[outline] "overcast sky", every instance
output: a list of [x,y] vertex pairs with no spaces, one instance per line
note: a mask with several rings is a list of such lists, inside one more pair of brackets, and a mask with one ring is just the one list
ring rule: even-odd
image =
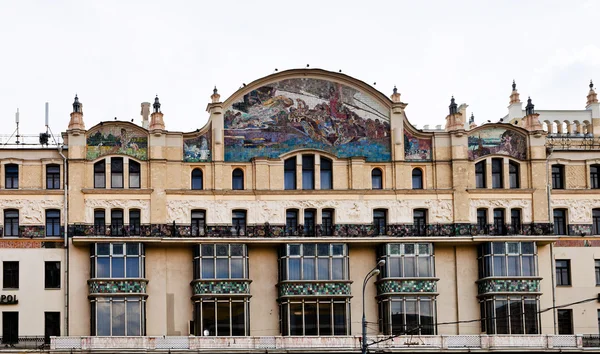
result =
[[280,70],[309,67],[342,72],[371,84],[389,97],[395,84],[407,106],[408,119],[417,126],[444,124],[451,94],[461,103],[467,103],[478,123],[506,115],[512,80],[516,79],[522,102],[530,95],[537,109],[584,109],[590,78],[600,83],[600,1],[353,1],[161,1],[14,1],[0,0],[0,116],[3,122],[2,135],[10,135],[14,129],[14,112],[20,108],[21,133],[36,134],[44,130],[44,102],[50,102],[50,126],[55,133],[66,130],[75,92],[84,106],[84,119],[87,129],[103,120],[134,120],[140,125],[140,103],[159,95],[167,130],[190,131],[203,126],[209,117],[205,109],[215,84],[223,101],[242,85]]

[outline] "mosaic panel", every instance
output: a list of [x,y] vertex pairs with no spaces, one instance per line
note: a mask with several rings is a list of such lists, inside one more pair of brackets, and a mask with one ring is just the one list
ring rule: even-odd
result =
[[30,248],[43,248],[43,247],[46,242],[42,242],[41,240],[0,240],[0,249],[5,248],[17,248],[21,249],[21,248],[25,249]]
[[183,138],[183,161],[188,162],[210,162],[212,158],[211,151],[211,141],[212,133],[211,126],[210,123],[206,131],[195,136],[188,138]]
[[588,235],[586,236],[592,235],[592,225],[584,224],[569,224],[568,227],[568,231],[569,235],[578,236],[579,236]]
[[86,144],[87,144],[86,157],[89,160],[93,160],[99,157],[112,154],[121,154],[131,156],[141,160],[147,160],[148,156],[148,139],[147,134],[139,130],[135,130],[128,126],[111,123],[100,125],[95,131],[88,133]]
[[147,286],[147,280],[132,279],[112,280],[97,280],[93,279],[88,281],[88,289],[90,295],[95,294],[105,294],[126,293],[145,294]]
[[313,295],[340,296],[351,296],[351,284],[343,282],[308,282],[294,283],[286,282],[279,284],[279,297],[294,296],[309,296]]
[[218,294],[250,294],[250,282],[241,280],[242,281],[228,280],[225,281],[206,281],[196,282],[192,285],[193,291],[193,295]]
[[21,225],[19,227],[19,233],[20,237],[26,237],[31,238],[35,237],[38,238],[45,237],[45,227],[40,225],[29,225],[25,226]]
[[385,294],[396,293],[418,293],[437,292],[437,280],[425,279],[421,280],[417,279],[408,280],[392,279],[384,279],[377,283],[377,289],[379,295]]
[[600,240],[596,239],[583,240],[581,239],[567,239],[563,238],[555,242],[555,246],[558,247],[600,247]]
[[226,108],[224,119],[225,149],[225,161],[248,161],[254,157],[278,158],[282,154],[300,148],[310,148],[326,151],[340,158],[363,156],[369,161],[389,161],[391,157],[390,138],[389,109],[369,95],[356,89],[339,83],[313,78],[296,78],[279,81],[253,90]]
[[540,279],[487,279],[478,282],[478,293],[481,294],[497,292],[539,292],[540,290],[539,283],[540,285]]
[[487,155],[494,154],[507,155],[522,160],[527,159],[527,141],[526,136],[513,130],[497,127],[491,127],[489,128],[477,130],[469,135],[468,140],[468,153],[469,159],[474,160]]
[[405,127],[404,132],[404,140],[405,156],[405,160],[414,160],[412,161],[420,160],[431,160],[432,148],[432,142],[431,138],[420,138],[413,136]]

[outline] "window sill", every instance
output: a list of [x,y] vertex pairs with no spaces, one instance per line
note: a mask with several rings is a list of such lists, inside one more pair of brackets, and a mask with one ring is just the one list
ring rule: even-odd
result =
[[144,188],[145,189],[136,188],[132,189],[120,188],[116,189],[96,188],[85,188],[80,191],[84,194],[151,194],[155,189],[150,189]]
[[19,288],[2,288],[2,291],[12,291],[19,290]]
[[44,188],[35,189],[31,188],[33,189],[0,189],[0,195],[38,195],[42,194],[57,195],[62,195],[65,191],[61,189],[42,189]]
[[44,290],[48,290],[52,291],[61,290],[61,288],[59,287],[57,288],[44,288]]

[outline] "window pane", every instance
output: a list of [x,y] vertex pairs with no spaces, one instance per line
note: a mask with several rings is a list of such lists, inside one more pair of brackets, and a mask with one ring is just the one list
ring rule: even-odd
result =
[[289,280],[299,280],[301,279],[300,260],[299,258],[288,259],[288,266],[289,264],[288,272]]
[[518,299],[511,298],[510,305],[510,316],[511,330],[511,334],[523,334],[523,323],[522,304],[522,300]]
[[317,304],[310,302],[306,302],[304,306],[304,310],[305,314],[304,318],[305,324],[305,335],[318,335],[317,328]]
[[245,303],[240,301],[240,302],[236,301],[231,303],[231,308],[232,316],[231,314],[232,330],[232,336],[246,336],[245,327],[245,322],[246,324],[245,315]]
[[520,260],[519,256],[508,256],[508,276],[519,276],[520,274]]
[[402,275],[402,265],[401,258],[399,257],[390,257],[389,260],[389,277],[401,277]]
[[217,304],[217,336],[231,336],[230,315],[230,309],[229,302],[225,302],[219,301]]
[[332,323],[331,316],[332,318],[331,309],[331,304],[328,302],[324,302],[319,304],[319,335],[322,336],[333,335],[332,327]]
[[110,321],[111,323],[110,308],[110,303],[106,301],[96,301],[96,308],[97,314],[96,318],[97,322],[96,329],[96,335],[101,336],[111,336],[111,331],[110,333],[111,328]]
[[211,279],[215,278],[214,274],[214,259],[212,258],[203,258],[201,263],[202,267],[202,278],[205,279]]
[[217,258],[216,261],[216,270],[217,278],[220,279],[225,279],[229,277],[229,271],[228,266],[229,268],[229,263],[227,258]]
[[401,334],[406,333],[405,328],[403,301],[391,301],[392,323],[392,334]]
[[244,273],[243,264],[244,260],[242,259],[235,258],[231,259],[231,278],[244,278]]
[[118,301],[113,301],[112,306],[112,336],[125,336],[125,302],[121,300]]
[[321,280],[325,280],[329,279],[329,259],[327,258],[319,258],[318,261],[318,279]]
[[127,257],[126,264],[126,276],[129,278],[138,278],[140,277],[139,270],[139,258],[137,257]]
[[508,302],[505,300],[495,300],[496,305],[495,310],[496,324],[497,334],[509,334],[509,313]]
[[141,302],[128,299],[127,304],[127,336],[137,336],[141,335]]
[[347,322],[346,317],[347,319],[346,309],[347,307],[345,303],[334,303],[334,335],[348,335],[347,330]]
[[100,278],[110,278],[110,258],[106,257],[98,257],[97,260],[97,277]]
[[539,334],[538,327],[537,300],[524,300],[525,308],[524,306],[525,316],[525,326],[526,334]]
[[333,258],[332,261],[332,280],[341,280],[345,279],[344,274],[344,259],[340,258]]
[[416,275],[416,261],[415,257],[404,257],[404,277],[415,277]]
[[420,313],[421,335],[431,335],[435,334],[433,311],[433,301],[426,301],[421,298],[420,305]]
[[290,313],[290,335],[303,335],[303,320],[302,303],[289,303]]
[[418,261],[419,263],[419,277],[428,277],[432,276],[431,267],[430,257],[419,257]]
[[216,329],[215,306],[215,302],[211,301],[202,302],[202,325],[203,331],[208,330],[210,336],[214,336],[218,334],[216,334]]
[[417,306],[417,302],[413,300],[408,300],[405,302],[406,318],[406,334],[419,334],[419,325],[418,321],[419,319]]
[[115,278],[123,278],[125,274],[124,263],[124,258],[122,257],[113,257],[112,260],[112,277]]
[[315,259],[313,258],[304,258],[303,263],[303,279],[306,280],[315,280]]

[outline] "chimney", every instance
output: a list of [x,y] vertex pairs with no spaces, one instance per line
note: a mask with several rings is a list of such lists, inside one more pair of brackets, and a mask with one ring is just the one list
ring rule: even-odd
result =
[[148,102],[142,102],[141,104],[141,108],[142,122],[142,126],[144,129],[148,129],[149,125],[149,121],[150,109],[151,104]]

